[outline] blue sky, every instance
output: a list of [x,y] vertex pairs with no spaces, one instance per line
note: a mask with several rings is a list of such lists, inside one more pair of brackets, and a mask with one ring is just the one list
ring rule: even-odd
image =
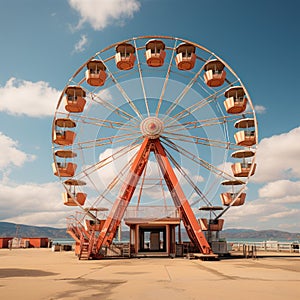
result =
[[42,0],[6,1],[0,0],[0,25],[1,45],[0,68],[0,188],[0,220],[37,225],[64,226],[65,218],[69,213],[68,208],[63,206],[60,195],[62,188],[51,169],[52,158],[51,127],[57,101],[61,91],[74,72],[90,57],[103,48],[122,40],[145,35],[164,35],[186,39],[202,45],[218,55],[231,66],[245,85],[256,108],[258,123],[259,142],[257,158],[258,169],[248,186],[250,196],[243,207],[233,209],[226,217],[225,227],[235,227],[259,229],[277,229],[300,233],[300,99],[296,91],[299,86],[300,52],[299,28],[300,24],[300,5],[298,0],[277,1],[265,0],[243,1],[233,0],[223,1],[131,0],[102,1],[98,0]]

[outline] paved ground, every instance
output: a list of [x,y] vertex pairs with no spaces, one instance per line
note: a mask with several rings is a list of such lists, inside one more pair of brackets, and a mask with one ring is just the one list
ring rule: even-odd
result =
[[75,257],[73,252],[53,252],[49,249],[15,249],[11,251],[3,248],[0,252],[0,287],[1,299],[50,300],[62,299],[69,300],[80,299],[84,300],[99,299],[111,300],[118,299],[156,300],[161,299],[183,300],[200,299],[253,299],[258,300],[279,299],[296,300],[300,299],[300,254],[284,257],[269,257],[254,259],[226,259],[218,261],[212,261],[190,260],[182,258],[171,259],[167,258],[115,259],[96,261],[80,261]]

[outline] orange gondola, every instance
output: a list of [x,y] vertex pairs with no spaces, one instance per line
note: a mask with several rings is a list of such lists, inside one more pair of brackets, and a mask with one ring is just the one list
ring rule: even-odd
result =
[[133,68],[134,67],[135,57],[135,47],[130,44],[126,43],[122,43],[118,45],[117,44],[116,51],[115,60],[117,67],[121,70],[129,70]]
[[65,108],[68,112],[79,113],[83,111],[86,103],[85,99],[86,93],[81,86],[69,86],[66,88],[65,95],[66,93],[65,100]]
[[225,193],[221,193],[220,197],[221,197],[222,204],[225,206],[230,206],[228,205],[235,206],[240,206],[244,204],[245,202],[246,197],[246,193],[241,193],[239,196],[237,193],[233,193],[227,192]]
[[204,76],[205,83],[210,87],[217,87],[223,85],[224,82],[226,77],[226,72],[224,69],[224,64],[220,61],[216,59],[208,61],[207,61],[203,67],[205,71]]
[[225,110],[226,108],[227,113],[234,114],[241,113],[245,111],[247,104],[247,98],[245,97],[245,93],[243,87],[239,86],[233,86],[235,87],[231,87],[225,91],[225,95],[226,99],[224,102]]
[[234,191],[234,187],[240,185],[244,185],[245,183],[244,181],[238,180],[226,180],[222,182],[223,187],[224,186],[230,186],[232,187],[232,191],[230,192],[225,192],[220,194],[220,197],[223,205],[226,206],[240,206],[244,204],[245,202],[246,197],[246,193],[242,192],[242,193]]
[[54,121],[55,129],[53,132],[53,142],[59,145],[72,145],[76,136],[76,133],[70,130],[65,130],[65,128],[72,128],[76,127],[76,123],[72,120],[67,118],[59,118],[61,119],[57,119]]
[[191,70],[195,65],[196,60],[195,47],[194,45],[186,43],[182,43],[176,48],[176,52],[177,54],[175,59],[177,67],[180,70]]
[[244,146],[248,147],[256,144],[256,134],[254,129],[255,125],[254,119],[252,118],[245,118],[238,121],[234,124],[235,128],[243,128],[244,130],[239,131],[235,133],[234,138],[236,142],[236,144],[240,146]]
[[62,193],[62,197],[63,199],[64,205],[69,206],[73,206],[84,205],[87,195],[86,193],[78,192],[76,191],[76,187],[79,186],[81,186],[87,184],[83,181],[74,179],[68,179],[63,183],[69,186],[69,188],[68,192],[66,192]]
[[206,231],[221,231],[223,227],[224,221],[224,219],[220,219],[214,220],[211,219],[209,220],[205,218],[198,219],[200,224],[201,230]]
[[76,153],[70,150],[58,150],[55,152],[55,156],[65,159],[63,161],[59,161],[52,163],[52,166],[54,175],[61,177],[70,177],[74,176],[77,166],[75,163],[67,162],[67,159],[70,158],[76,157]]
[[87,83],[92,86],[103,86],[105,83],[107,76],[106,72],[106,68],[103,62],[99,60],[92,60],[87,63],[87,69],[85,74]]
[[163,65],[166,54],[165,50],[164,52],[165,46],[165,45],[162,41],[154,39],[150,40],[146,43],[146,51],[145,56],[146,54],[146,59],[148,66],[153,67],[159,67]]

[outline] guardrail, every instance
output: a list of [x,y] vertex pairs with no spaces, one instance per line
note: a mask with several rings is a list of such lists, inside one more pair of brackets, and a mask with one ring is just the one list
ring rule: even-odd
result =
[[179,218],[179,212],[177,208],[173,206],[138,206],[140,207],[132,206],[128,206],[125,213],[124,217],[127,218],[151,218],[156,219],[169,217],[174,218]]
[[300,242],[286,242],[268,241],[265,241],[261,242],[230,242],[228,243],[232,250],[233,251],[242,251],[244,252],[248,250],[246,249],[253,249],[253,251],[278,252],[300,253]]

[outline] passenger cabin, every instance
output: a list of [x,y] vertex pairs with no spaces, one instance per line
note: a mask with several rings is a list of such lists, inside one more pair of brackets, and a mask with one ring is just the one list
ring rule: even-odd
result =
[[245,93],[243,87],[239,86],[233,86],[235,87],[231,87],[225,91],[225,95],[226,99],[224,102],[225,110],[226,108],[227,113],[234,114],[241,113],[245,111],[247,104],[247,98],[245,97]]
[[89,219],[87,219],[85,221],[86,223],[86,227],[87,231],[101,231],[103,226],[105,222],[105,220],[97,220],[97,221]]
[[155,40],[149,40],[146,44],[146,54],[145,52],[146,57],[146,61],[149,67],[160,67],[164,64],[164,60],[166,55],[165,49],[165,45],[162,41],[153,39]]
[[121,70],[129,70],[133,68],[134,67],[135,57],[135,49],[133,45],[126,43],[122,43],[118,45],[117,44],[116,51],[115,60],[117,68]]
[[240,180],[226,180],[222,182],[223,187],[224,186],[231,186],[232,190],[231,192],[227,192],[221,193],[220,197],[223,205],[226,206],[240,206],[244,204],[245,202],[246,197],[246,193],[240,193],[240,194],[234,191],[234,186],[241,185],[245,184],[246,183]]
[[195,65],[196,60],[195,47],[194,45],[186,43],[182,43],[176,48],[176,52],[177,54],[175,58],[175,61],[178,69],[181,70],[191,70]]
[[72,120],[68,118],[59,118],[61,119],[57,119],[54,121],[55,129],[53,133],[53,142],[59,145],[65,145],[63,146],[72,145],[76,136],[76,133],[70,130],[66,130],[66,128],[72,128],[76,127],[76,123]]
[[246,197],[246,193],[241,193],[239,196],[238,193],[234,193],[226,192],[227,193],[223,193],[220,195],[222,203],[225,206],[230,206],[228,205],[235,206],[240,206],[244,204],[245,202]]
[[76,157],[76,153],[70,150],[58,150],[55,152],[55,156],[59,157],[60,161],[53,162],[52,165],[54,175],[61,177],[73,177],[75,173],[77,166],[75,163],[67,162],[67,159],[71,158]]
[[224,219],[216,219],[218,220],[202,218],[198,220],[200,221],[199,222],[201,230],[206,231],[221,231],[223,227],[224,221]]
[[247,158],[254,156],[255,152],[251,150],[238,150],[240,151],[236,151],[230,155],[234,158],[237,158],[242,159],[242,162],[235,163],[231,166],[233,173],[235,177],[246,177],[254,175],[256,167],[256,163],[252,163],[251,161],[247,161]]
[[239,131],[235,133],[234,137],[237,145],[241,146],[245,146],[248,147],[256,144],[256,134],[254,129],[255,125],[255,122],[253,118],[245,118],[240,120],[239,120],[234,124],[235,128],[243,128],[244,130]]
[[232,170],[233,173],[235,177],[246,177],[254,175],[256,167],[256,163],[255,162],[252,166],[252,163],[248,163],[238,162],[240,163],[235,163],[231,166]]
[[210,87],[217,87],[222,86],[226,78],[226,72],[224,69],[224,64],[220,61],[216,59],[213,60],[207,61],[204,66],[204,72],[205,70],[204,77],[205,83]]
[[62,196],[64,204],[64,205],[69,206],[73,206],[84,205],[86,198],[87,195],[84,193],[79,192],[77,193],[64,192],[63,194],[62,192]]
[[223,207],[219,206],[204,206],[199,208],[200,211],[209,212],[209,219],[205,218],[201,218],[198,220],[201,230],[206,231],[221,231],[223,227],[224,221],[224,219],[213,219],[212,216],[212,212],[220,210],[223,210]]
[[106,220],[105,214],[108,210],[107,208],[101,207],[98,208],[92,207],[87,210],[92,213],[92,215],[90,219],[85,219],[85,227],[88,232],[95,231],[101,231]]
[[63,199],[64,205],[69,206],[73,206],[84,205],[86,198],[87,195],[86,194],[81,192],[77,192],[77,188],[78,186],[82,186],[86,184],[84,181],[73,179],[69,179],[65,181],[64,184],[69,186],[68,191],[61,194]]
[[103,86],[105,83],[107,76],[106,72],[106,68],[102,61],[98,60],[92,60],[87,63],[87,69],[85,74],[87,83],[92,86]]
[[86,96],[86,92],[79,86],[68,86],[65,92],[65,109],[69,112],[75,113],[79,113],[83,111],[86,103],[85,96]]

